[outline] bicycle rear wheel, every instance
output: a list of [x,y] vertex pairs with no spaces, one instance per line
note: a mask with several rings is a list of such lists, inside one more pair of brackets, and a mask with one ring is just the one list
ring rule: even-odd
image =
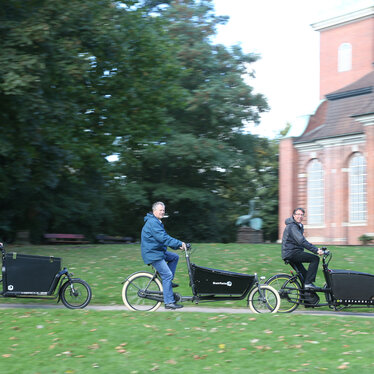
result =
[[271,286],[277,290],[279,294],[281,302],[278,312],[283,313],[289,313],[297,309],[300,303],[301,299],[301,287],[299,283],[295,278],[287,274],[277,274],[267,280],[266,283],[267,285]]
[[259,287],[255,287],[251,292],[248,298],[248,305],[253,313],[275,313],[278,311],[280,304],[280,300],[278,292],[272,287],[267,285],[260,285]]
[[125,282],[123,286],[122,293],[122,298],[125,305],[128,309],[135,311],[153,311],[157,310],[160,306],[162,302],[158,300],[154,300],[144,297],[144,291],[150,293],[154,292],[156,296],[156,292],[159,297],[162,297],[163,288],[161,282],[158,278],[154,278],[154,274],[146,272],[139,272],[131,275]]

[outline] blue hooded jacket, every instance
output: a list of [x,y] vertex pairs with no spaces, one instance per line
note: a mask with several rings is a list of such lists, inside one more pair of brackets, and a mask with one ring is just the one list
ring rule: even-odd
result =
[[182,242],[172,237],[167,234],[161,221],[152,214],[148,213],[144,218],[145,223],[142,229],[141,236],[141,252],[144,263],[148,264],[165,258],[165,254],[168,246],[173,249],[177,249],[182,246]]

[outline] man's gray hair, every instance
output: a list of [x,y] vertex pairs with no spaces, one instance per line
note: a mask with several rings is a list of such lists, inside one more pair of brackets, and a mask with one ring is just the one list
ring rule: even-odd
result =
[[155,202],[152,206],[152,210],[154,211],[158,205],[163,205],[161,206],[165,207],[165,204],[163,202],[159,201],[160,202]]

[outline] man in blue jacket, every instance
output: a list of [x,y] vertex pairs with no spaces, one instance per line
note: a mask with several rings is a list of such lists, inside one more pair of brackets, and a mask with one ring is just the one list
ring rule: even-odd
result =
[[[294,263],[297,268],[302,274],[304,278],[304,289],[313,289],[317,287],[313,283],[315,280],[319,263],[319,258],[316,254],[321,255],[325,252],[321,249],[316,247],[305,239],[304,234],[304,227],[302,223],[305,214],[305,210],[302,208],[296,208],[293,212],[293,216],[285,220],[286,227],[283,233],[282,242],[282,260],[288,260]],[[304,266],[303,263],[309,263],[308,271]],[[304,252],[304,248],[308,250],[313,253]]]
[[150,264],[157,270],[161,277],[163,286],[165,309],[178,309],[184,306],[176,303],[174,297],[172,287],[177,287],[177,284],[172,283],[178,263],[179,257],[176,253],[167,251],[167,247],[174,249],[186,249],[186,244],[183,242],[168,235],[165,230],[161,220],[165,214],[165,205],[161,202],[155,202],[152,207],[152,214],[148,212],[144,219],[145,223],[142,229],[141,236],[141,252],[143,260],[145,264]]

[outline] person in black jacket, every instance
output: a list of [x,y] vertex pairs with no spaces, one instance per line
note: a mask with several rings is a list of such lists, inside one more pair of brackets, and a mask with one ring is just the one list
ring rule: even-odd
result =
[[[319,263],[319,258],[316,254],[321,255],[324,253],[322,249],[316,247],[305,239],[304,234],[304,227],[302,223],[305,214],[305,210],[302,208],[296,208],[293,212],[293,216],[285,220],[286,227],[284,230],[282,240],[282,259],[292,261],[304,277],[304,289],[312,289],[317,287],[314,285]],[[303,264],[303,263],[310,263],[307,271]],[[312,252],[312,253],[305,252],[304,248]]]

